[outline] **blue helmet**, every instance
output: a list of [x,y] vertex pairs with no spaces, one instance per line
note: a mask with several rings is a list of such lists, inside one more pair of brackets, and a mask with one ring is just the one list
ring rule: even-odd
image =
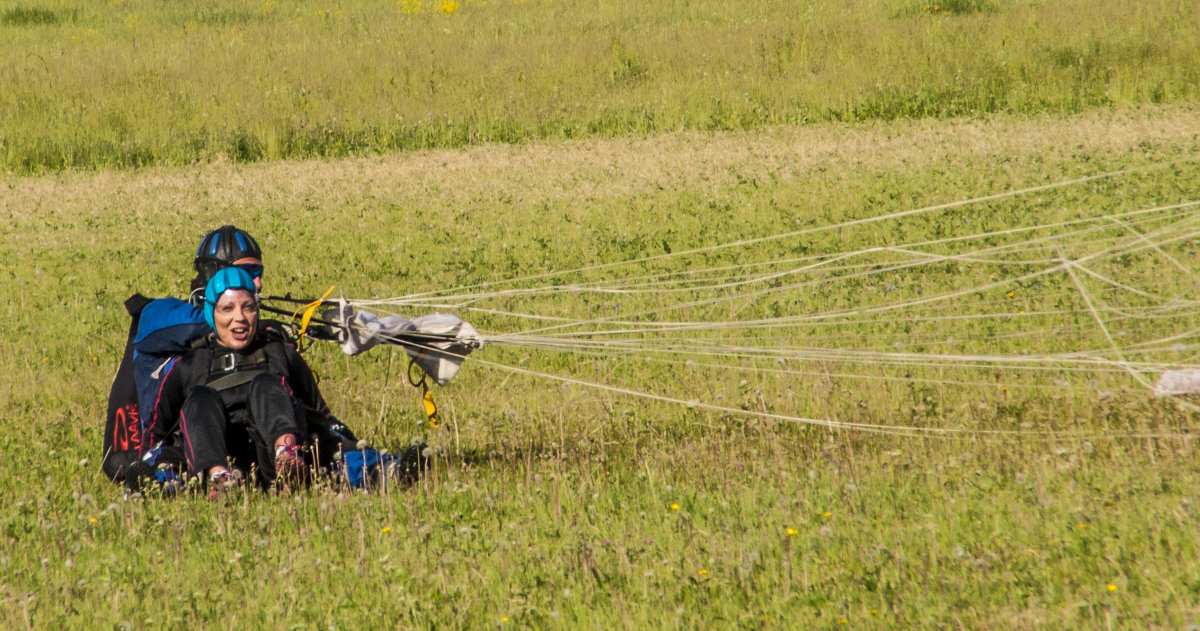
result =
[[215,330],[214,309],[221,295],[226,291],[232,289],[246,290],[257,298],[254,278],[246,271],[237,267],[226,267],[217,271],[208,282],[206,286],[203,313],[205,320],[209,327]]

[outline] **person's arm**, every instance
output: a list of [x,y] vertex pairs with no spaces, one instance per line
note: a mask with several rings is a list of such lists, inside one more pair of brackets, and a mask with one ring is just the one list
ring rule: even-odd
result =
[[288,345],[282,345],[287,361],[289,384],[296,399],[302,403],[307,408],[324,416],[333,417],[318,388],[315,376],[301,355],[295,349]]
[[333,415],[320,392],[314,375],[301,355],[290,346],[283,345],[289,374],[288,381],[296,400],[300,401],[307,411],[306,422],[308,435],[319,444],[319,460],[326,463],[331,462],[336,452],[353,450],[359,448],[359,441],[354,432]]

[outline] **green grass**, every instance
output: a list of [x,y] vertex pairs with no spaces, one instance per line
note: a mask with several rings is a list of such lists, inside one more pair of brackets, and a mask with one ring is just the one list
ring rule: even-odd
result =
[[39,8],[27,8],[19,6],[0,13],[0,24],[7,26],[28,26],[57,24],[61,22],[68,22],[74,19],[74,13],[68,16],[63,15],[51,10]]
[[[10,628],[353,628],[371,622],[388,628],[638,628],[1185,627],[1198,621],[1195,449],[1185,436],[1192,414],[1151,396],[1121,375],[1094,373],[1070,389],[1046,389],[1054,377],[985,370],[994,387],[938,386],[920,368],[909,382],[862,382],[872,369],[845,363],[809,376],[765,370],[753,362],[721,360],[718,370],[642,361],[620,353],[588,358],[492,345],[474,355],[456,381],[436,392],[446,423],[439,431],[421,427],[418,396],[384,348],[354,359],[319,344],[307,354],[336,413],[377,444],[399,446],[420,432],[439,449],[432,476],[411,490],[383,495],[344,494],[320,488],[281,498],[255,494],[216,504],[199,497],[128,501],[98,473],[104,400],[127,323],[119,302],[136,290],[160,296],[184,291],[194,243],[206,229],[229,220],[252,231],[267,250],[268,288],[310,297],[334,283],[352,297],[391,296],[626,260],[859,219],[1113,170],[1156,165],[1196,156],[1192,110],[1163,108],[1076,117],[947,122],[941,131],[924,122],[769,129],[753,133],[677,134],[646,140],[531,143],[352,160],[197,166],[4,178],[0,280],[9,298],[0,309],[1,441],[0,477],[0,618]],[[752,263],[1142,209],[1188,199],[1200,165],[1188,160],[1167,168],[793,240],[612,269],[596,276],[621,280],[651,269]],[[773,292],[757,303],[731,293],[719,315],[792,315],[866,306],[958,286],[978,286],[1003,269],[964,263],[965,274],[941,265],[860,280],[834,274],[815,290]],[[958,439],[859,433],[655,402],[488,369],[483,360],[726,404],[847,421],[971,429]],[[957,325],[879,323],[838,328],[848,340],[790,330],[789,342],[848,348],[958,336],[970,348],[970,333]],[[1180,300],[1194,290],[1192,275],[1133,254],[1095,269]],[[1071,333],[1020,342],[992,330],[974,351],[1033,354],[1098,343],[1102,336],[1084,317]],[[553,295],[513,300],[510,307],[583,319],[612,311],[613,298]],[[986,300],[1064,301],[1078,295],[1059,274],[1009,300],[1001,293],[951,303],[965,314]],[[1131,336],[1158,337],[1196,327],[1193,317],[1126,327]],[[498,315],[463,313],[491,334],[512,332]],[[1056,246],[1076,257],[1097,246],[1087,239],[1062,237]],[[1093,287],[1110,304],[1136,307],[1135,299]],[[1165,251],[1190,265],[1197,256],[1178,243]],[[986,429],[1017,429],[1017,435],[987,437]],[[621,297],[623,311],[635,311],[639,299]]]
[[[1136,365],[1195,365],[1195,210],[1120,215],[1194,200],[1197,162],[1197,12],[1185,2],[977,2],[574,2],[558,0],[366,3],[0,1],[0,289],[0,622],[7,628],[881,628],[1185,628],[1200,623],[1194,409],[1153,396],[1114,361],[1079,369],[1064,358],[1081,349]],[[129,294],[182,295],[196,242],[205,231],[230,221],[252,232],[266,249],[268,291],[311,298],[333,285],[352,298],[395,297],[451,288],[524,289],[607,281],[627,288],[646,274],[775,271],[780,279],[713,291],[697,280],[677,294],[539,292],[440,308],[432,297],[399,313],[457,310],[493,340],[536,326],[512,313],[595,321],[590,328],[644,327],[656,321],[743,322],[735,331],[690,331],[697,343],[734,342],[755,350],[820,349],[827,357],[575,352],[493,343],[472,355],[453,384],[435,391],[445,425],[428,429],[400,357],[383,348],[352,359],[326,344],[306,352],[334,412],[375,444],[397,448],[421,434],[437,449],[431,476],[410,490],[364,495],[319,488],[281,497],[255,493],[215,503],[195,495],[127,501],[98,471],[105,399],[129,322],[120,305]],[[884,220],[888,215],[1108,172],[1114,177]],[[517,372],[513,368],[678,399],[676,404]],[[847,316],[763,330],[744,322],[840,313]],[[1013,364],[928,363],[940,353],[1012,358]],[[664,337],[642,329],[618,338],[647,347]],[[910,245],[975,234],[979,240]],[[754,246],[711,248],[762,237]]]
[[829,121],[1077,112],[1096,107],[1188,103],[1196,98],[1199,22],[1193,6],[1173,1],[948,2],[939,4],[891,0],[798,5],[790,1],[594,2],[551,1],[347,2],[336,4],[253,0],[211,6],[204,2],[18,2],[0,1],[0,59],[9,70],[0,79],[0,167],[19,173],[204,162],[379,154],[389,151],[554,139],[606,138],[689,130],[734,130]]

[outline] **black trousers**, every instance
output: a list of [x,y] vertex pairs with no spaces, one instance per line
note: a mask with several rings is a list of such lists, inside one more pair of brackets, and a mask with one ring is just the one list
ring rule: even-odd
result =
[[256,473],[261,481],[274,479],[274,443],[283,434],[294,434],[300,442],[305,435],[305,414],[303,405],[294,399],[281,376],[265,373],[255,377],[249,384],[221,392],[205,386],[197,387],[189,394],[182,407],[180,424],[185,458],[189,471],[194,474],[202,474],[216,465],[237,467],[247,473]]

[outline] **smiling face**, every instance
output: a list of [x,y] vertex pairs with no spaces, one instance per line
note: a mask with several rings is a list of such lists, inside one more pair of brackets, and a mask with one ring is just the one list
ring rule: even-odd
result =
[[234,350],[241,350],[248,346],[254,337],[258,321],[259,304],[251,293],[242,289],[230,289],[221,294],[213,310],[213,321],[218,339],[222,345]]

